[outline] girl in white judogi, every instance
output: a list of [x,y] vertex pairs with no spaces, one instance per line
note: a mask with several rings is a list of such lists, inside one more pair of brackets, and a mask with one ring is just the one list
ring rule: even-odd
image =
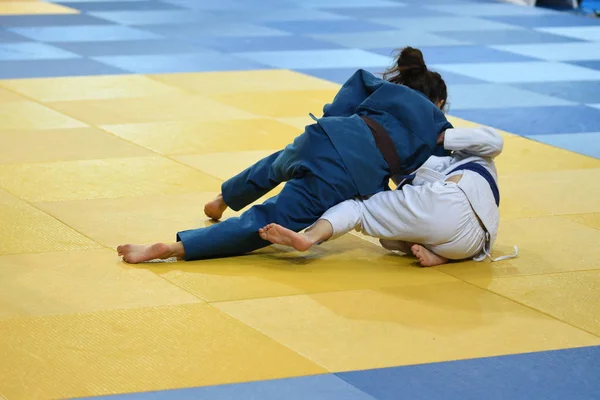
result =
[[[453,151],[450,157],[431,157],[416,173],[412,183],[400,185],[401,190],[387,191],[376,194],[365,200],[349,200],[332,207],[312,226],[302,233],[293,232],[275,224],[270,224],[259,231],[262,238],[276,244],[291,246],[300,251],[306,251],[315,244],[338,237],[353,230],[378,238],[385,249],[412,252],[423,266],[439,265],[451,260],[473,258],[478,262],[490,256],[490,251],[496,239],[499,222],[499,194],[497,173],[494,160],[503,150],[503,138],[497,131],[488,127],[447,130],[442,139],[446,150]],[[518,251],[515,246],[515,255],[491,260],[493,261],[516,256]]]

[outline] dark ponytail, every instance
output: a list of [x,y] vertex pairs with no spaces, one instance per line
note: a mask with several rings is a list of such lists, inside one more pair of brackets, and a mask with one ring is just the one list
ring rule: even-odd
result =
[[392,83],[404,85],[425,95],[436,105],[441,102],[445,105],[447,98],[447,88],[445,83],[440,74],[427,69],[422,52],[418,49],[410,47],[405,47],[400,52],[396,58],[393,66],[384,72],[383,78]]

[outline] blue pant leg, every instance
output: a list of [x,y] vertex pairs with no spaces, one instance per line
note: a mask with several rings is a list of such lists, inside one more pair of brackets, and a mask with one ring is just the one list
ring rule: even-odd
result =
[[304,161],[302,156],[302,152],[308,143],[307,134],[304,133],[295,139],[293,143],[287,146],[284,150],[274,153],[269,156],[264,158],[234,177],[228,180],[222,184],[221,190],[225,203],[233,210],[238,211],[266,194],[281,183],[300,176],[304,170],[302,167]]
[[338,203],[354,196],[356,191],[350,179],[345,186],[348,190],[339,190],[342,186],[339,182],[333,185],[326,181],[309,173],[301,179],[294,179],[288,182],[280,193],[276,196],[259,205],[255,205],[238,217],[230,218],[217,224],[204,228],[179,232],[176,239],[182,242],[185,250],[185,260],[193,260],[240,255],[268,246],[270,242],[262,240],[258,234],[258,230],[270,223],[276,223],[295,231],[299,231],[311,225],[328,209]]

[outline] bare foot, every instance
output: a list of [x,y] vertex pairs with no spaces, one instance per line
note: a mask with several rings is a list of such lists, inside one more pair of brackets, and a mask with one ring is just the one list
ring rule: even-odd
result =
[[140,245],[130,244],[122,245],[117,247],[118,255],[123,256],[123,260],[131,264],[135,264],[155,259],[166,259],[172,256],[169,246],[163,243],[157,243],[152,245]]
[[415,243],[411,248],[411,250],[415,257],[418,259],[421,266],[426,267],[430,267],[444,264],[448,262],[448,259],[440,256],[430,251],[424,247]]
[[228,207],[223,198],[222,194],[219,194],[215,199],[205,204],[204,211],[206,216],[216,221],[218,221],[222,216],[224,212]]
[[298,251],[306,251],[311,248],[314,243],[307,239],[305,235],[293,231],[276,224],[270,224],[259,230],[259,234],[261,238],[275,244],[283,245],[292,247]]

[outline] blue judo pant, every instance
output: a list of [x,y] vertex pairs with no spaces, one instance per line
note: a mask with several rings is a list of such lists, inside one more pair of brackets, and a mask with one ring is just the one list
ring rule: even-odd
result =
[[252,203],[283,182],[287,182],[281,192],[262,204],[253,206],[238,217],[234,217],[209,227],[179,232],[176,239],[182,242],[185,250],[185,260],[192,260],[239,255],[271,245],[259,237],[258,230],[270,223],[276,223],[297,232],[302,230],[313,224],[326,210],[343,201],[360,196],[357,188],[328,136],[318,125],[314,124],[307,127],[306,131],[282,151],[277,152],[263,159],[223,184],[222,189],[223,198],[229,207],[237,211]]

